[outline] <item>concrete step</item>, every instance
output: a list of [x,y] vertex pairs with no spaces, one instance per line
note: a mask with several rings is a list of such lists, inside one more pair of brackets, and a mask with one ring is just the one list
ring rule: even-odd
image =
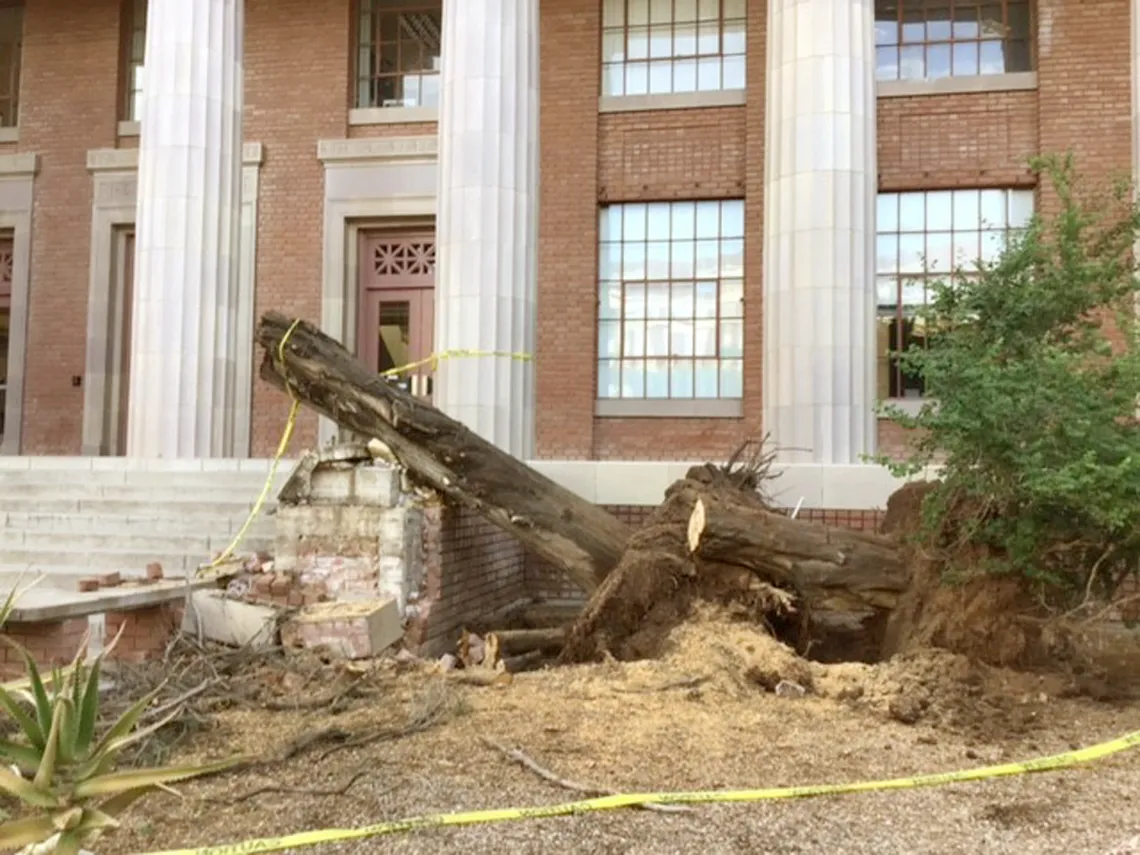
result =
[[[208,532],[196,534],[170,534],[157,527],[148,534],[140,533],[132,534],[97,532],[63,534],[52,532],[5,529],[0,539],[4,550],[58,550],[64,543],[68,549],[83,553],[91,551],[106,552],[128,551],[132,554],[146,553],[196,555],[203,556],[202,560],[226,548],[233,541],[233,534],[226,532]],[[238,549],[243,552],[254,551],[250,544],[262,544],[272,540],[272,536],[246,535]]]
[[236,501],[255,502],[261,490],[255,487],[220,485],[167,485],[103,484],[78,481],[77,482],[52,484],[0,482],[0,496],[7,498],[42,499],[142,499],[159,502],[165,502],[177,494],[180,498],[216,501]]
[[[228,516],[215,513],[183,514],[162,505],[154,505],[149,514],[132,515],[120,514],[89,514],[69,513],[63,514],[24,512],[0,512],[0,531],[53,532],[66,535],[77,534],[117,534],[125,537],[160,532],[165,535],[195,535],[204,533],[210,536],[235,534],[245,522],[247,510]],[[271,515],[261,514],[251,525],[249,534],[270,537],[275,534],[275,520]]]
[[[0,470],[0,488],[10,485],[54,485],[78,483],[110,485],[126,485],[163,488],[181,486],[205,489],[218,487],[261,490],[267,478],[267,473],[251,472],[162,472],[111,470],[96,470],[30,469],[26,470]],[[278,471],[274,479],[275,484],[282,485],[290,473]]]
[[[54,548],[0,547],[0,569],[11,567],[37,573],[59,573],[61,568],[72,568],[70,572],[105,572],[116,571],[134,576],[141,575],[148,563],[158,561],[169,575],[177,575],[193,571],[201,564],[209,561],[210,553],[186,554],[180,551],[163,552],[150,550],[138,550],[131,544],[126,544],[120,549],[91,549],[69,548],[71,543],[60,543],[57,537]],[[253,538],[243,542],[240,553],[272,548],[272,541]]]
[[[31,497],[7,495],[0,490],[0,512],[11,513],[102,515],[122,515],[144,517],[155,515],[160,518],[174,514],[188,516],[210,516],[215,518],[246,517],[256,500],[256,495],[241,498],[217,497],[210,499],[199,497],[185,497],[180,492],[177,497],[161,496],[118,498],[79,498],[72,496]],[[267,500],[265,507],[269,509],[275,504]]]

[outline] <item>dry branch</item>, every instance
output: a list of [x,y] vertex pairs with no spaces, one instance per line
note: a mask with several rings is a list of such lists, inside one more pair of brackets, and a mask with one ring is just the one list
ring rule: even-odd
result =
[[498,640],[500,653],[510,656],[536,651],[547,652],[555,652],[561,649],[565,640],[565,629],[561,627],[547,629],[535,629],[503,630],[492,633]]
[[[580,783],[561,777],[539,764],[520,749],[512,749],[493,739],[482,737],[484,744],[502,753],[505,757],[531,771],[544,780],[566,789],[594,797],[615,795],[617,791]],[[665,813],[679,813],[692,811],[689,807],[677,805],[639,804],[638,808]]]
[[[514,536],[535,553],[566,572],[586,593],[592,592],[618,561],[630,535],[629,528],[610,514],[559,485],[498,448],[437,409],[382,379],[335,341],[307,322],[297,323],[274,311],[261,317],[256,339],[265,351],[260,377],[279,388],[288,388],[307,405],[357,433],[379,440],[414,477],[460,506],[471,509]],[[279,346],[288,333],[283,362],[278,359]]]

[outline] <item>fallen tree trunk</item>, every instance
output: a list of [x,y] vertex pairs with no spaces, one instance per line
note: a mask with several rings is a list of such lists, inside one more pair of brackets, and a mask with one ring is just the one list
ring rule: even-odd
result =
[[562,662],[595,661],[609,654],[621,660],[659,656],[670,631],[687,618],[696,601],[729,604],[758,621],[767,621],[776,636],[802,650],[835,642],[826,626],[857,612],[854,634],[844,629],[852,620],[837,623],[845,633],[839,642],[848,648],[864,629],[880,635],[887,615],[909,584],[910,575],[892,540],[876,535],[837,529],[791,519],[772,510],[756,492],[757,474],[746,470],[735,473],[709,466],[695,468],[668,490],[665,501],[641,529],[635,532],[620,563],[594,594],[568,633]]
[[526,654],[532,651],[547,652],[557,652],[563,647],[567,633],[563,627],[548,629],[536,629],[502,630],[491,633],[497,638],[500,652],[505,655]]
[[781,514],[756,508],[723,493],[703,493],[696,501],[688,523],[687,543],[689,551],[697,560],[744,568],[769,582],[796,590],[813,610],[844,611],[868,609],[893,609],[909,584],[911,575],[894,541],[882,536],[794,520]]
[[[262,317],[255,337],[265,351],[260,376],[278,388],[289,390],[310,407],[359,434],[379,440],[420,481],[459,506],[473,510],[512,535],[539,556],[560,568],[587,593],[593,592],[619,560],[631,533],[623,522],[542,475],[425,402],[388,383],[349,353],[343,346],[307,322],[297,322],[272,311]],[[278,349],[288,334],[281,360]]]

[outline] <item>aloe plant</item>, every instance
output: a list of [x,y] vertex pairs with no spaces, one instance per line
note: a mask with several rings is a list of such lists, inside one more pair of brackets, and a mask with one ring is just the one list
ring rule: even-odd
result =
[[[118,637],[87,666],[85,642],[67,669],[55,668],[46,681],[30,654],[10,639],[3,639],[22,654],[26,671],[24,680],[0,686],[0,707],[18,724],[22,741],[0,740],[0,789],[24,804],[24,816],[0,824],[0,849],[8,851],[22,846],[27,854],[77,855],[109,829],[117,828],[119,815],[140,798],[159,789],[170,791],[168,784],[228,769],[240,761],[240,757],[202,766],[181,766],[114,771],[120,752],[157,731],[178,714],[177,709],[147,727],[137,728],[140,719],[162,686],[135,703],[101,736],[96,734],[99,711],[99,683],[103,659],[118,643]],[[15,600],[12,594],[0,610],[0,627],[10,614]]]

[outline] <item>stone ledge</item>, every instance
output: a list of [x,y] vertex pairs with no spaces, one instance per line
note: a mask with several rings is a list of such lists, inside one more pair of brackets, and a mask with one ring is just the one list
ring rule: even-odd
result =
[[116,611],[129,611],[178,601],[184,598],[188,590],[200,590],[216,585],[212,580],[190,581],[173,578],[152,584],[127,583],[119,587],[91,592],[84,592],[38,587],[27,590],[20,599],[25,605],[16,605],[9,618],[10,623],[19,624],[53,622]]

